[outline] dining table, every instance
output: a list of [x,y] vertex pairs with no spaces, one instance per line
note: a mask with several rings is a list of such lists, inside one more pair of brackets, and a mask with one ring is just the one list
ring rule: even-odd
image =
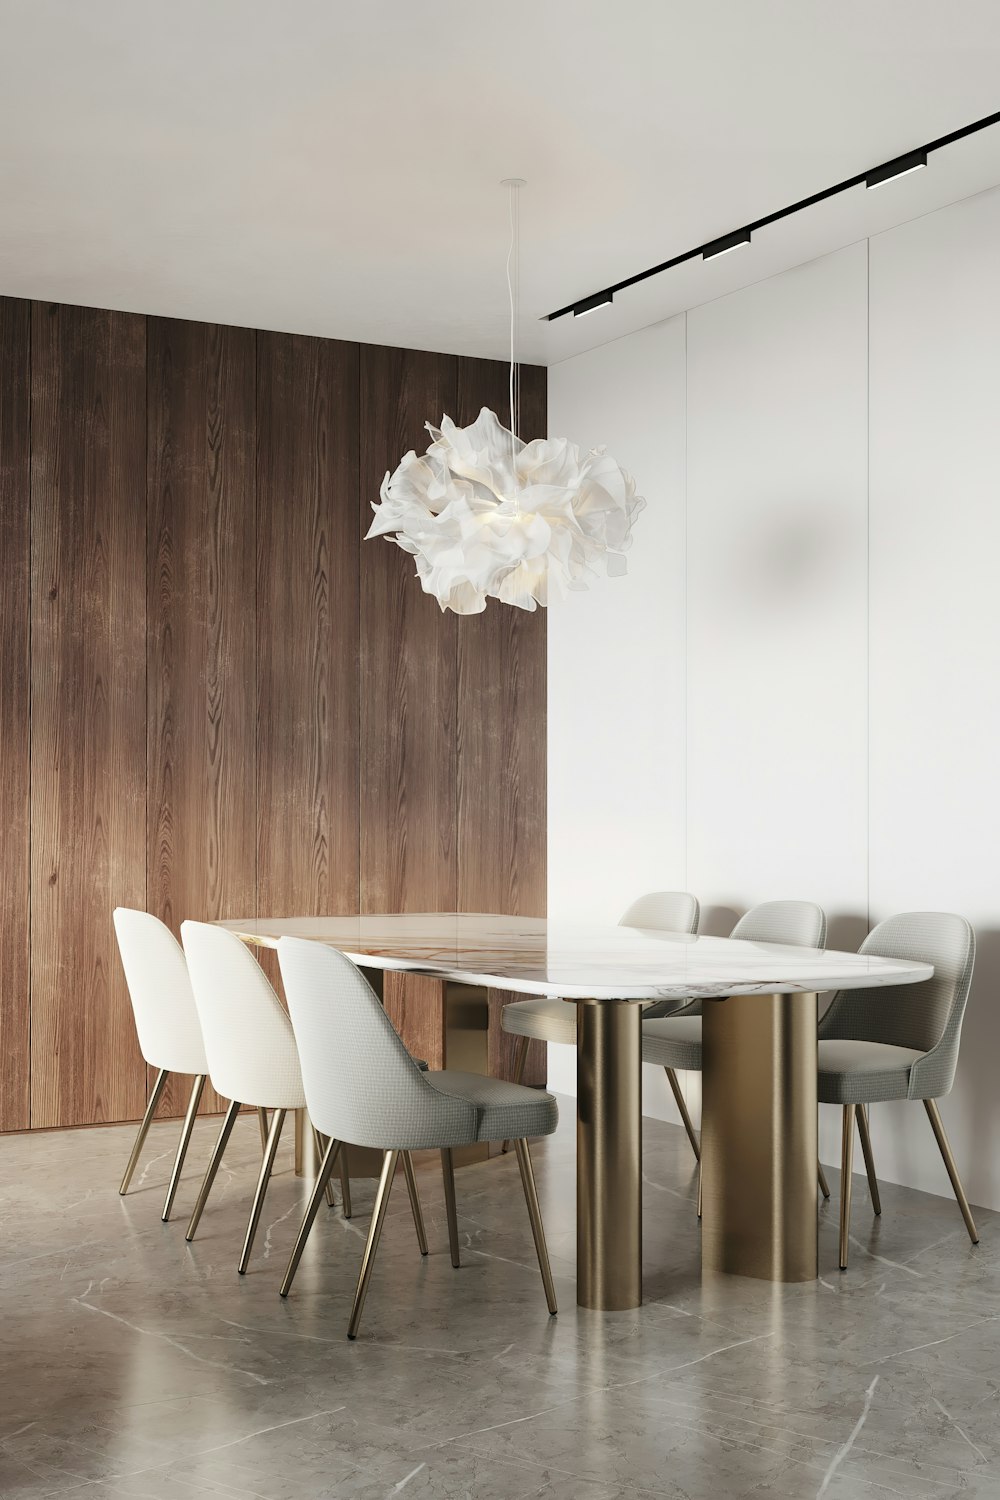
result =
[[612,925],[477,913],[439,912],[252,918],[220,922],[248,944],[275,949],[283,935],[321,942],[341,951],[363,969],[405,973],[522,996],[556,997],[577,1009],[577,1302],[585,1308],[608,1311],[636,1308],[642,1302],[642,1015],[651,1002],[702,1003],[702,1275],[734,1274],[781,1282],[799,1282],[817,1278],[818,1199],[817,1027],[819,995],[829,991],[918,983],[933,976],[928,964],[851,953]]

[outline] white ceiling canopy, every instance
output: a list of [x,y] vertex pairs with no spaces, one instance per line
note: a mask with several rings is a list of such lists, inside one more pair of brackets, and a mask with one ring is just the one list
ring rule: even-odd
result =
[[759,232],[749,247],[715,261],[693,261],[620,294],[612,307],[546,324],[544,314],[1000,109],[1000,10],[992,0],[845,0],[833,7],[814,0],[510,0],[499,8],[468,0],[370,0],[352,7],[325,0],[176,0],[157,6],[117,0],[0,0],[0,293],[502,358],[507,344],[504,177],[521,176],[523,357],[549,363],[1000,181],[1000,126],[936,153],[926,169],[870,192],[859,188]]

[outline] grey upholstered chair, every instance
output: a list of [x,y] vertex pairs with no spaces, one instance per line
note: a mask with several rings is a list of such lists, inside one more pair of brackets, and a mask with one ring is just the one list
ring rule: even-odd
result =
[[838,991],[819,1025],[819,1101],[843,1106],[840,1236],[840,1267],[847,1268],[851,1202],[853,1130],[857,1121],[870,1184],[874,1213],[881,1211],[868,1130],[867,1105],[905,1099],[923,1101],[972,1243],[978,1243],[978,1234],[935,1100],[951,1091],[956,1069],[962,1024],[971,984],[975,957],[975,934],[965,918],[949,913],[913,912],[896,915],[877,925],[861,945],[860,952],[886,958],[926,962],[934,966],[933,978],[919,983],[883,989]]
[[282,978],[300,1054],[305,1095],[312,1120],[329,1140],[281,1288],[282,1297],[288,1294],[327,1182],[344,1141],[384,1152],[383,1167],[348,1329],[348,1338],[356,1337],[382,1229],[399,1153],[431,1148],[441,1152],[452,1266],[460,1265],[452,1150],[458,1146],[513,1138],[515,1146],[549,1312],[558,1311],[526,1137],[551,1134],[556,1127],[559,1107],[551,1094],[489,1077],[455,1071],[422,1071],[411,1058],[365,978],[349,958],[320,943],[282,937],[278,949]]
[[[504,1031],[519,1037],[514,1064],[514,1080],[519,1083],[523,1076],[529,1042],[535,1040],[577,1045],[577,1009],[556,996],[508,1003],[501,1012],[501,1026]],[[699,903],[695,896],[686,892],[660,891],[645,894],[632,903],[620,920],[619,925],[669,932],[692,934],[698,929]],[[675,1074],[668,1068],[668,1080],[696,1156],[699,1152],[697,1137]]]

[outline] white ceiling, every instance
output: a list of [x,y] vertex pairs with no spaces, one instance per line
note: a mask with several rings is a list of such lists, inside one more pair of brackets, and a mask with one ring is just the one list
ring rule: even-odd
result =
[[528,179],[522,198],[523,357],[549,363],[1000,181],[1000,126],[933,156],[927,170],[867,194],[862,188],[759,233],[750,248],[665,273],[588,317],[544,324],[542,314],[1000,108],[1000,5],[988,0],[509,0],[354,0],[0,0],[0,293],[497,357],[506,351],[506,175]]

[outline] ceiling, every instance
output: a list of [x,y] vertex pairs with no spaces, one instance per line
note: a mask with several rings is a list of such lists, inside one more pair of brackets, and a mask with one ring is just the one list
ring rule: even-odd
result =
[[0,293],[478,355],[506,353],[507,198],[499,179],[522,175],[522,356],[547,364],[1000,181],[1000,126],[932,156],[928,169],[869,193],[861,188],[760,232],[747,250],[670,270],[585,318],[542,322],[545,313],[1000,108],[1000,9],[994,0],[634,0],[419,0],[285,0],[174,0],[155,6],[120,0],[0,0]]

